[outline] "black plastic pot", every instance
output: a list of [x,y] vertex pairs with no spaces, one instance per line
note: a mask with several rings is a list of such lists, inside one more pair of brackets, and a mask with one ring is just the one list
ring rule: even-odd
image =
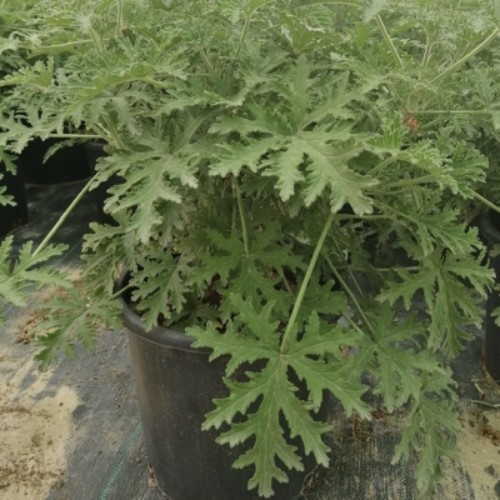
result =
[[13,196],[16,205],[0,206],[0,238],[6,235],[13,230],[27,223],[28,219],[28,212],[24,181],[22,171],[18,168],[15,174],[7,172],[5,165],[0,162],[0,172],[3,176],[0,182],[1,185],[6,187],[6,194]]
[[[485,366],[488,371],[495,381],[500,382],[500,327],[495,324],[495,318],[492,314],[500,305],[500,294],[497,290],[492,290],[489,295],[486,305],[485,324]],[[494,245],[500,244],[500,215],[495,213],[485,212],[481,217],[479,223],[479,227],[482,239],[485,241],[489,249],[492,249]],[[498,256],[490,257],[490,263],[496,274],[496,285],[500,284],[500,255]]]
[[[227,390],[222,381],[225,365],[220,359],[213,362],[208,361],[209,352],[191,348],[191,341],[185,334],[158,327],[146,333],[141,318],[132,311],[124,300],[122,316],[129,333],[129,341],[146,444],[150,463],[154,470],[157,483],[161,491],[171,500],[255,500],[259,498],[255,490],[247,491],[247,484],[253,472],[249,469],[237,470],[231,467],[243,448],[232,449],[215,443],[218,432],[200,430],[205,416],[213,407],[212,399],[227,396]],[[288,500],[298,499],[306,476],[314,464],[310,459],[305,463],[306,471],[301,473],[293,471],[287,484],[275,484],[275,499]],[[326,408],[320,412],[323,419],[326,412]]]
[[62,148],[56,152],[43,164],[43,159],[49,148],[57,144],[58,139],[48,139],[43,141],[37,137],[28,144],[19,157],[19,162],[25,173],[26,181],[35,184],[55,184],[75,181],[84,179],[90,176],[84,147],[80,144],[76,144]]

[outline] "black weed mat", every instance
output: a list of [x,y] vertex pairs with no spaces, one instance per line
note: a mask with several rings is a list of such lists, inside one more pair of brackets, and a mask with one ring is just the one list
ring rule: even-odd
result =
[[[29,326],[36,318],[36,305],[44,299],[43,293],[35,294],[29,308],[23,311],[11,310],[8,324],[0,335],[0,384],[6,390],[0,398],[0,498],[6,500],[47,498],[51,500],[152,500],[164,498],[155,487],[154,478],[149,469],[139,417],[125,332],[99,332],[96,352],[79,351],[77,359],[65,360],[41,376],[32,360],[36,348],[30,344]],[[345,418],[339,410],[332,408],[331,467],[314,469],[307,479],[302,500],[412,500],[417,498],[413,472],[414,462],[390,464],[404,417],[376,414],[370,423]],[[479,333],[455,365],[461,400],[464,434],[459,443],[461,455],[458,463],[445,463],[445,477],[435,498],[446,500],[492,500],[500,498],[499,410],[500,393],[485,376],[481,366],[481,338]],[[40,239],[82,186],[82,182],[56,186],[29,186],[30,223],[15,234],[17,245],[30,238]],[[78,255],[81,244],[81,235],[96,216],[93,195],[89,194],[63,227],[55,241],[70,244],[71,252],[57,264],[78,273]]]

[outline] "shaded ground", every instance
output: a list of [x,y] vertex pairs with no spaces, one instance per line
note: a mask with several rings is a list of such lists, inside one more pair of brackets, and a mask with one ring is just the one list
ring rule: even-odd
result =
[[[81,352],[76,360],[64,360],[60,365],[41,375],[32,361],[35,348],[30,345],[29,324],[37,319],[36,306],[45,297],[41,293],[34,296],[29,309],[22,312],[11,310],[8,325],[0,334],[0,499],[57,500],[158,500],[162,497],[156,489],[150,473],[139,418],[126,337],[123,332],[100,332],[95,353]],[[332,417],[333,429],[330,439],[332,450],[331,468],[315,470],[305,483],[303,500],[412,500],[416,498],[411,463],[390,465],[393,448],[398,441],[398,428],[401,423],[397,418],[380,415],[370,425],[348,420],[334,410]],[[446,475],[437,497],[446,500],[494,500],[500,497],[500,391],[486,379],[481,367],[481,340],[480,333],[457,363],[455,369],[460,388],[464,432],[459,442],[460,462],[445,464]],[[17,242],[42,236],[82,183],[53,187],[29,187],[31,223],[16,233]],[[80,236],[95,215],[93,197],[87,197],[57,238],[72,245],[70,254],[59,264],[77,272]]]

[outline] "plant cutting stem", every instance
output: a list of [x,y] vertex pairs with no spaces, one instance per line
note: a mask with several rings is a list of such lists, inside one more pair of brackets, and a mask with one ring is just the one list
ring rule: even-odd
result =
[[[345,268],[349,276],[357,291],[360,296],[363,296],[363,292],[347,261],[347,260],[339,247],[337,243],[334,238],[333,243],[335,249],[341,257],[343,259]],[[323,256],[325,256],[325,252],[324,251]],[[330,264],[332,264],[331,261]]]
[[238,58],[244,43],[244,41],[248,32],[252,16],[253,13],[251,13],[246,17],[244,26],[234,58],[235,60]]
[[408,179],[404,179],[390,183],[386,184],[385,187],[404,187],[412,185],[417,185],[435,181],[435,177],[432,175],[427,175],[419,177]]
[[390,156],[384,160],[377,164],[367,175],[372,176],[372,177],[381,170],[393,162],[396,161],[396,157]]
[[354,219],[367,220],[385,220],[389,218],[387,215],[368,215],[348,214],[337,214],[337,219],[340,220],[350,220]]
[[480,43],[470,51],[457,61],[441,73],[436,76],[432,79],[430,81],[431,84],[443,78],[451,73],[456,69],[466,62],[472,57],[483,49],[493,41],[500,33],[500,28],[496,28],[493,32]]
[[422,65],[424,66],[428,66],[431,56],[432,49],[433,45],[432,37],[429,31],[426,26],[425,30],[426,32],[426,45],[422,61]]
[[233,62],[237,60],[239,56],[248,32],[253,15],[258,9],[264,5],[271,3],[273,0],[265,1],[260,4],[257,4],[257,6],[253,6],[247,14],[245,20],[244,28],[243,28]]
[[[312,2],[307,4],[308,6],[319,5],[340,5],[352,7],[361,8],[362,6],[361,4],[354,2],[341,1],[331,0],[320,0],[318,1]],[[299,5],[301,6],[291,7],[291,9],[297,9],[303,7],[303,5]]]
[[369,330],[372,337],[375,338],[375,331],[373,327],[367,317],[358,301],[343,278],[342,278],[340,274],[331,261],[329,257],[326,253],[322,253],[328,266],[336,278],[351,300],[355,307],[358,311],[363,321],[366,325]]
[[116,31],[115,29],[116,36],[119,36],[122,31],[123,25],[123,0],[116,0],[117,10],[117,18]]
[[294,294],[282,269],[278,269],[277,272],[281,279],[288,293],[292,296],[294,296]]
[[485,205],[492,210],[498,213],[500,213],[500,207],[496,205],[478,193],[474,191],[473,190],[474,196],[474,197]]
[[452,114],[459,115],[488,115],[492,113],[485,109],[480,110],[429,110],[415,111],[411,113],[418,115],[423,115],[427,114],[434,115],[454,115]]
[[113,139],[113,140],[117,146],[121,149],[126,149],[126,147],[121,140],[118,132],[116,129],[116,127],[113,122],[108,116],[104,116],[103,119],[108,131]]
[[97,32],[92,28],[90,28],[89,33],[91,37],[94,47],[99,54],[102,54],[104,51],[104,45],[101,38]]
[[280,346],[280,352],[285,354],[290,336],[293,329],[310,280],[320,254],[327,235],[335,218],[335,214],[331,213],[326,222],[317,243],[310,261],[303,281],[301,285],[297,296],[287,325]]
[[80,40],[68,42],[60,44],[49,45],[47,46],[41,45],[33,46],[25,43],[18,46],[21,48],[29,49],[35,51],[45,51],[63,49],[76,46],[85,44],[92,43],[92,39],[87,39],[83,40]]
[[240,218],[242,229],[243,238],[245,253],[247,257],[250,255],[249,243],[247,226],[244,213],[244,210],[241,193],[238,182],[237,178],[232,177],[233,186],[237,199],[238,206]]
[[354,320],[345,314],[341,316],[344,318],[345,318],[348,323],[357,331],[364,336],[365,336],[365,332],[354,322]]
[[404,68],[404,64],[391,38],[381,17],[380,14],[375,17],[378,26],[383,36],[385,42],[394,56],[398,64],[402,68]]
[[102,139],[102,135],[92,134],[69,134],[63,133],[61,134],[49,134],[48,133],[47,138],[68,139]]
[[[391,212],[396,215],[411,222],[416,225],[420,224],[419,223],[418,220],[408,215],[403,213],[388,205],[384,203],[379,202],[379,205],[387,211]],[[393,217],[389,216],[388,217],[388,218],[396,222],[400,223],[400,221],[399,221]]]
[[85,194],[89,191],[92,184],[98,174],[96,173],[86,184],[59,218],[55,224],[39,245],[37,247],[33,253],[33,257],[36,257],[47,245],[62,225],[78,203],[79,203]]

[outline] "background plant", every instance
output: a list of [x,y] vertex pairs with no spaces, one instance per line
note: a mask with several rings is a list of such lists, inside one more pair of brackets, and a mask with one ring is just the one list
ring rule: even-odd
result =
[[[157,323],[186,329],[198,345],[213,349],[212,358],[228,355],[225,381],[229,391],[207,417],[205,428],[226,426],[218,441],[231,446],[250,441],[250,447],[234,466],[255,468],[249,486],[270,497],[275,481],[286,481],[286,470],[303,468],[297,449],[284,440],[280,415],[320,465],[328,465],[327,424],[313,420],[310,413],[321,406],[324,391],[330,391],[349,415],[371,418],[370,402],[390,413],[404,408],[406,421],[394,461],[420,455],[415,476],[422,495],[431,494],[442,456],[454,455],[454,437],[459,429],[456,392],[450,365],[482,320],[481,303],[492,280],[476,230],[468,226],[476,207],[483,203],[498,211],[483,187],[489,165],[487,156],[498,132],[497,89],[493,74],[498,65],[498,13],[495,2],[375,1],[332,2],[266,1],[87,2],[83,15],[76,14],[77,0],[67,4],[46,0],[32,10],[44,43],[31,50],[49,57],[2,79],[12,96],[3,109],[6,124],[1,140],[4,147],[18,153],[33,135],[107,140],[110,153],[83,192],[116,174],[124,181],[112,188],[105,207],[119,223],[115,227],[92,224],[84,242],[83,265],[92,296],[75,291],[63,315],[51,314],[50,323],[41,325],[39,359],[44,367],[62,351],[71,353],[76,339],[92,345],[94,322],[112,319],[117,308],[112,282],[123,265],[129,269],[133,300],[148,328]],[[47,282],[49,271],[38,264],[63,250],[49,245],[53,230],[37,248],[26,244],[15,266],[9,266],[12,239],[2,244],[4,286],[0,298],[11,302],[8,289],[19,291],[15,303],[23,305],[23,291],[32,281]],[[233,374],[244,365],[259,361],[265,367],[236,382]],[[295,380],[303,381],[309,396],[300,400]],[[57,66],[53,51],[68,50],[63,63]],[[51,24],[65,27],[52,38]]]

